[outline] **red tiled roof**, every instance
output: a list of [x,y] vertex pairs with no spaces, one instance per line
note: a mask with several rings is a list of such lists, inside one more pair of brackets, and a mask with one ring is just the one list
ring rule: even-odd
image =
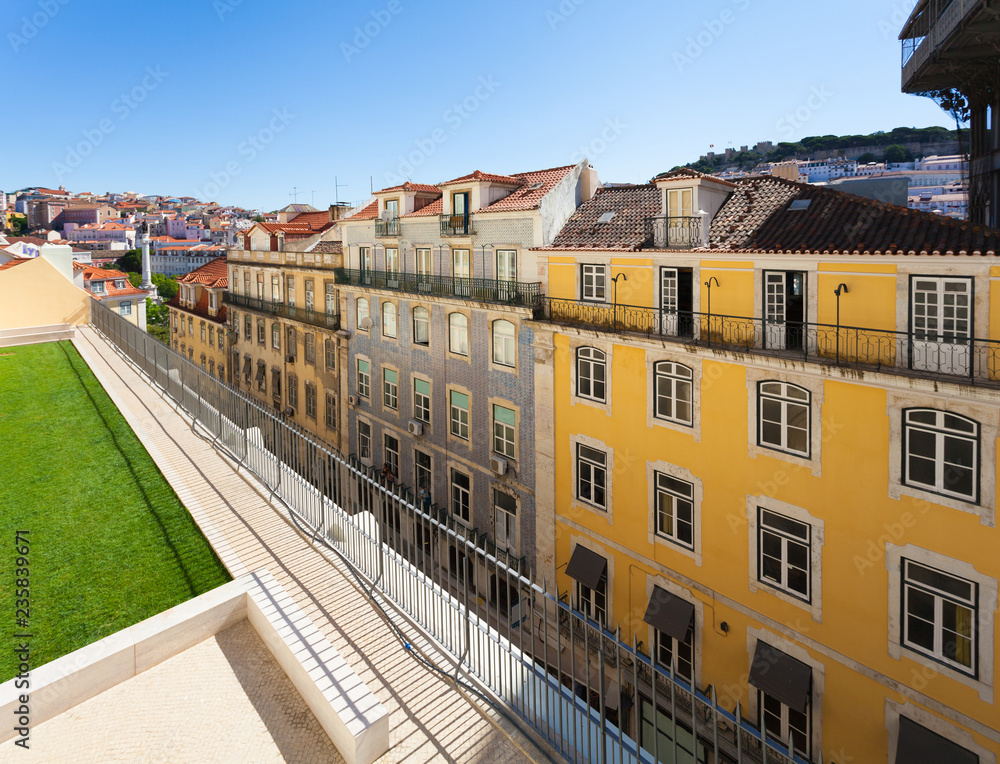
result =
[[[873,200],[824,187],[806,184],[771,176],[760,176],[741,179],[710,225],[709,249],[735,251],[903,254],[907,253],[996,254],[1000,249],[1000,231],[954,219]],[[810,201],[804,209],[790,210],[792,201]]]
[[509,195],[480,210],[476,214],[485,213],[532,210],[538,208],[544,196],[573,169],[575,165],[554,168],[517,174],[514,176],[522,187]]
[[[599,189],[593,198],[579,207],[565,224],[548,249],[618,250],[633,251],[642,248],[647,238],[646,218],[661,214],[661,191],[652,184],[638,186],[607,187]],[[616,213],[609,223],[598,223],[601,216],[609,212]]]
[[412,217],[431,216],[441,215],[443,211],[443,198],[439,198],[434,201],[415,211],[402,216],[408,218]]
[[29,262],[33,259],[30,258],[18,258],[10,261],[0,266],[0,271],[7,270],[21,264]]
[[454,179],[441,184],[443,186],[472,181],[487,181],[514,185],[518,185],[522,182],[516,177],[486,173],[476,170],[475,172]]
[[413,191],[440,194],[440,190],[437,186],[408,182],[401,185],[385,188],[376,193],[380,194],[397,191]]
[[192,307],[181,304],[179,294],[166,303],[169,307],[188,313],[196,315],[219,324],[225,324],[227,317],[227,306],[223,303],[214,316],[210,313],[208,303],[208,294],[207,290],[203,290],[198,302]]
[[293,225],[304,226],[316,231],[323,231],[329,229],[334,223],[330,219],[329,211],[319,211],[315,212],[305,212],[297,215],[288,222]]
[[210,288],[228,288],[227,256],[221,256],[177,279],[178,283],[193,284],[201,284]]
[[361,220],[374,219],[378,217],[378,202],[376,200],[355,214],[345,220]]
[[49,243],[46,239],[30,236],[19,237],[13,236],[5,236],[6,240],[10,244],[21,242],[38,246],[44,245]]
[[721,184],[735,188],[738,184],[722,178],[697,171],[691,168],[681,167],[658,176],[651,181],[654,183],[659,180],[668,180],[674,178],[686,177],[695,178],[705,178]]
[[[103,281],[105,292],[101,294],[94,294],[86,283],[85,288],[95,299],[100,300],[111,298],[120,298],[132,296],[148,296],[149,292],[133,286],[125,274],[117,270],[103,269],[91,265],[74,262],[73,269],[83,271],[84,282]],[[125,287],[120,289],[116,287],[114,282],[120,279],[125,279]]]

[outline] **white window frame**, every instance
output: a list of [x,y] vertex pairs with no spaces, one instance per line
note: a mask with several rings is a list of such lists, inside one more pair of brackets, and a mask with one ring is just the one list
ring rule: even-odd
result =
[[[493,352],[493,364],[506,368],[516,368],[517,350],[517,330],[513,323],[504,319],[495,319],[492,328]],[[510,327],[510,335],[500,333],[500,327]]]
[[[455,311],[449,314],[448,319],[449,341],[449,352],[453,354],[465,357],[469,356],[469,318],[463,313]],[[458,326],[457,316],[461,318],[464,322],[464,326]]]
[[[356,358],[356,382],[358,395],[363,398],[370,399],[370,389],[371,363],[368,359],[362,358]],[[367,370],[362,370],[362,364],[367,365]]]
[[370,303],[368,299],[363,297],[358,297],[356,300],[356,325],[358,330],[367,332],[367,329],[362,328],[362,321],[366,318],[370,318]]
[[[757,689],[760,726],[769,739],[779,742],[783,745],[788,741],[792,726],[790,715],[796,712],[776,698],[768,695],[764,691]],[[804,730],[797,730],[806,737],[806,751],[802,750],[793,744],[796,753],[809,759],[811,755],[812,741],[812,711],[811,706],[807,706],[806,711],[801,715],[805,718]],[[776,718],[778,725],[778,733],[768,731],[766,718]],[[778,706],[777,716],[766,707],[765,699]]]
[[[608,400],[608,366],[607,353],[601,349],[590,346],[583,346],[575,349],[574,363],[575,369],[574,375],[576,379],[576,397],[602,404],[606,404]],[[603,368],[603,380],[599,382],[603,387],[603,395],[599,397],[593,392],[596,382],[594,378],[594,372],[596,368]],[[586,378],[590,393],[582,392],[583,382]],[[589,377],[585,377],[583,371],[585,365],[590,373]],[[597,354],[601,355],[598,359]]]
[[382,306],[382,335],[386,338],[396,339],[398,334],[398,323],[397,308],[394,303],[387,301],[383,301]]
[[[609,471],[607,450],[599,449],[584,443],[577,443],[574,449],[573,456],[575,468],[574,494],[577,500],[601,511],[607,511],[609,507],[608,496]],[[601,488],[604,495],[603,503],[592,499],[583,498],[581,487],[585,481],[591,486],[589,493],[593,496],[598,488],[598,482],[596,478],[600,473],[603,477]],[[594,453],[600,453],[604,458],[600,461],[590,455],[584,453],[584,449]]]
[[607,277],[609,269],[608,264],[582,263],[580,267],[581,300],[592,302],[607,302]]
[[[695,508],[696,500],[696,487],[694,483],[664,472],[657,471],[653,473],[654,486],[653,521],[656,537],[694,552],[697,532],[697,520]],[[672,499],[673,515],[673,532],[667,532],[663,530],[661,520],[661,496],[667,496]],[[689,515],[685,522],[691,527],[691,538],[690,542],[683,540],[678,532],[679,518],[678,503],[687,503]],[[686,495],[678,489],[669,485],[670,481],[686,484],[690,490]]]
[[[812,527],[808,524],[762,507],[758,507],[758,544],[757,577],[760,584],[770,586],[807,602],[811,600],[812,590],[811,571],[810,566],[812,539]],[[764,570],[766,560],[776,561],[780,570],[780,578],[772,578],[765,575]],[[790,584],[789,579],[796,570],[805,576],[805,592],[801,591]],[[790,563],[790,553],[793,548],[804,552],[805,564],[800,568]],[[776,540],[780,547],[776,556],[770,555],[765,548],[765,537]],[[801,534],[778,527],[775,523],[780,519],[800,527]]]
[[[807,388],[780,380],[761,380],[757,386],[757,445],[762,448],[780,451],[806,459],[811,459],[812,417],[812,393]],[[806,451],[800,451],[788,445],[789,438],[790,416],[793,407],[805,409],[806,427],[805,431]],[[764,400],[776,402],[780,408],[780,420],[776,423],[780,428],[780,442],[766,442],[764,436]],[[796,390],[805,393],[806,397],[805,401],[789,395],[789,390]],[[765,391],[765,386],[778,386],[781,392]]]
[[[467,525],[471,524],[472,512],[472,478],[469,473],[451,466],[449,472],[449,514],[460,522]],[[463,487],[455,483],[456,475],[462,475],[468,482],[468,487]],[[460,508],[464,507],[464,511],[456,512],[456,507]]]
[[603,628],[607,628],[609,623],[608,580],[608,573],[607,568],[596,589],[592,589],[579,581],[575,581],[576,601],[576,609],[588,619],[596,622]]
[[[492,403],[491,409],[492,429],[492,444],[494,453],[504,458],[516,461],[517,455],[517,410],[509,406],[499,403]],[[497,408],[510,412],[514,416],[515,425],[511,425],[497,419]]]
[[358,425],[358,453],[359,459],[370,464],[372,457],[372,428],[370,422],[363,420],[359,420]]
[[[921,407],[904,409],[902,413],[903,433],[902,440],[904,450],[902,468],[903,483],[919,490],[935,493],[974,504],[979,504],[979,489],[981,474],[980,423],[976,420],[946,411]],[[949,490],[946,485],[946,470],[948,466],[945,455],[949,441],[959,441],[972,445],[973,455],[972,461],[973,487],[971,495]],[[915,455],[911,455],[911,436],[917,432],[932,434],[935,440],[935,456],[934,461],[935,481],[933,485],[920,482],[910,476],[910,461]],[[920,413],[933,414],[936,420],[934,424],[930,424],[910,421],[911,416]],[[948,425],[948,419],[956,419],[970,423],[973,427],[972,433]]]
[[[975,678],[979,671],[979,652],[978,627],[982,615],[979,611],[978,582],[903,556],[901,560],[900,582],[901,590],[901,646],[944,665],[955,671]],[[972,665],[968,666],[949,657],[945,652],[943,641],[947,630],[943,622],[943,607],[946,601],[967,608],[971,613],[970,649]],[[911,617],[926,621],[910,611],[911,594],[918,592],[933,598],[933,645],[930,649],[909,639]],[[927,570],[969,586],[970,596],[964,599],[954,594],[946,592],[922,581],[917,581],[909,578],[922,570]]]
[[[763,495],[753,496],[748,494],[746,502],[746,516],[748,524],[749,564],[749,587],[751,592],[762,592],[809,612],[816,623],[822,623],[822,553],[825,542],[825,523],[823,519],[812,515],[806,509]],[[781,515],[810,527],[810,544],[809,567],[810,597],[808,602],[799,596],[774,585],[769,581],[761,581],[758,576],[760,568],[759,519],[761,509]]]
[[[675,423],[688,427],[694,427],[694,392],[695,372],[691,367],[672,361],[656,361],[653,366],[653,414],[656,419]],[[687,404],[690,413],[687,418],[676,415],[680,392],[685,385],[687,389]],[[670,400],[672,414],[665,414],[661,412],[661,404],[662,400]],[[666,382],[669,389],[669,395],[661,395],[660,384],[661,380]]]
[[[449,388],[448,393],[449,415],[449,435],[467,442],[470,440],[471,403],[471,396],[465,391]],[[453,392],[466,396],[469,406],[464,409],[454,404],[453,399]],[[456,423],[458,430],[456,433]],[[456,412],[459,414],[456,418]],[[461,415],[464,411],[464,417]]]
[[[412,387],[413,389],[413,416],[415,420],[428,424],[431,422],[431,381],[420,377],[413,377]],[[427,394],[418,392],[417,387],[418,382],[428,386],[428,390]]]
[[[382,370],[383,390],[382,403],[383,407],[394,411],[398,411],[398,386],[399,372],[394,368],[383,365]],[[389,373],[397,375],[395,382],[389,381],[388,376]]]
[[119,302],[119,309],[120,315],[124,316],[128,316],[132,314],[132,301],[128,300]]
[[[494,542],[497,546],[516,556],[518,548],[518,515],[519,503],[516,496],[500,489],[495,485],[491,487],[492,495],[492,523]],[[500,496],[505,497],[514,503],[514,511],[512,512],[498,504],[497,500]]]
[[[429,347],[430,343],[430,310],[423,306],[414,306],[412,310],[412,318],[413,344],[422,347]],[[418,321],[423,325],[426,341],[422,342],[418,339],[418,334],[417,329]],[[422,316],[419,320],[417,311],[422,311]]]

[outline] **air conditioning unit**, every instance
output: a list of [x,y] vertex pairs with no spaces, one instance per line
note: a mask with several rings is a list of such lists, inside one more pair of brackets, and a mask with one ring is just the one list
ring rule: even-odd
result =
[[281,413],[289,417],[294,417],[296,412],[294,408],[290,406],[286,406]]
[[349,395],[348,400],[349,406],[357,406],[358,404],[358,396],[353,395]]
[[292,354],[290,354],[285,357],[286,363],[294,363],[296,360],[296,356]]
[[422,423],[414,420],[411,420],[408,424],[408,430],[409,434],[413,435],[418,437],[422,435],[423,426]]
[[498,475],[504,475],[507,469],[507,464],[506,460],[496,457],[490,457],[490,467],[493,472]]

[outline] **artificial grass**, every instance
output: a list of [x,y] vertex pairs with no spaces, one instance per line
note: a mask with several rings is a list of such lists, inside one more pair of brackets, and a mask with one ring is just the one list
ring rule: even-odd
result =
[[15,630],[14,543],[16,530],[30,530],[30,627],[33,668],[41,665],[225,583],[230,577],[192,518],[70,341],[0,349],[0,581],[0,634],[6,637],[0,651],[0,683],[17,674],[12,635]]

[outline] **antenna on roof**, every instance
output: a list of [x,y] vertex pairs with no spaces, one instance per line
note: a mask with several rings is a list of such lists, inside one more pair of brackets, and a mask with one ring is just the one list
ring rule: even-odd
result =
[[339,187],[348,187],[348,184],[341,184],[340,185],[336,175],[335,178],[335,202],[338,207],[340,205],[339,198]]
[[315,199],[315,193],[320,190],[312,190],[311,193],[311,202],[312,206],[316,206],[314,205]]
[[305,193],[303,192],[299,192],[297,191],[297,187],[293,187],[293,192],[288,195],[293,196],[294,201],[297,205],[297,196],[301,193]]

